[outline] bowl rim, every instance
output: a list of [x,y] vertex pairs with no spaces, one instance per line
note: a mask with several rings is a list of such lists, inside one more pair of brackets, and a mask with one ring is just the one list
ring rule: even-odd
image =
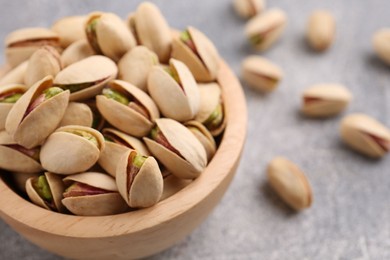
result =
[[[24,199],[10,188],[0,176],[0,216],[6,223],[8,219],[32,229],[51,234],[62,236],[82,238],[98,238],[120,236],[144,231],[169,221],[177,215],[183,214],[208,197],[230,174],[234,175],[231,171],[235,168],[242,152],[246,137],[247,125],[247,111],[245,97],[240,83],[225,61],[221,60],[221,67],[217,80],[223,89],[222,93],[225,107],[225,113],[227,117],[227,125],[219,146],[216,153],[202,174],[183,189],[152,207],[115,215],[101,216],[76,216],[63,214],[46,210]],[[102,230],[96,227],[105,227]]]

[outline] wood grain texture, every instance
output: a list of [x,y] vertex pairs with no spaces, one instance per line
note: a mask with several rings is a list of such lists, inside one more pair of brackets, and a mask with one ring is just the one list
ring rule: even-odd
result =
[[241,86],[231,70],[227,66],[225,62],[221,62],[221,69],[218,80],[223,88],[225,106],[228,123],[220,146],[216,154],[204,172],[187,187],[153,207],[132,212],[112,216],[92,217],[82,217],[58,214],[40,208],[26,201],[11,190],[4,181],[0,178],[0,214],[1,218],[27,239],[41,247],[56,254],[73,259],[127,259],[144,257],[161,251],[171,246],[181,240],[203,221],[220,200],[230,183],[236,171],[246,137],[247,117],[246,105]]

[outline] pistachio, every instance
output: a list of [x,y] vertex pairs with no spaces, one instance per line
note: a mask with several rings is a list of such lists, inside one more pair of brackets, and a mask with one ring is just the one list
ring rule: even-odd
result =
[[172,58],[179,60],[186,64],[197,81],[202,82],[210,82],[216,80],[219,69],[220,58],[217,50],[211,41],[200,31],[193,27],[188,27],[185,31],[180,34],[180,36],[173,39],[172,50]]
[[2,130],[5,128],[5,124],[7,116],[13,105],[24,94],[27,89],[27,87],[23,85],[19,84],[9,84],[5,85],[0,86],[0,130]]
[[203,146],[206,152],[207,158],[208,163],[214,155],[216,151],[216,145],[215,141],[213,137],[209,131],[204,125],[197,121],[189,121],[184,124],[194,135],[200,142]]
[[15,84],[24,84],[24,80],[26,71],[28,66],[28,61],[25,61],[20,64],[6,73],[0,80],[0,85]]
[[113,178],[105,174],[97,172],[86,172],[69,176],[63,179],[67,187],[67,188],[63,194],[64,198],[62,202],[67,209],[75,215],[84,216],[102,216],[122,213],[126,211],[128,207],[124,200],[119,195],[117,187]]
[[175,59],[170,59],[170,67],[163,69],[161,67],[155,66],[151,71],[148,77],[148,89],[151,96],[156,103],[163,115],[181,122],[187,121],[195,117],[199,109],[199,91],[194,78],[185,64]]
[[363,114],[352,114],[345,117],[341,122],[340,130],[343,141],[355,150],[363,154],[373,158],[379,158],[385,155],[390,149],[390,130],[382,124],[373,118],[367,115]]
[[178,192],[183,189],[191,183],[192,183],[192,180],[188,179],[182,179],[175,176],[176,175],[169,174],[168,176],[164,177],[163,182],[164,183],[163,188],[163,192],[160,201],[164,200],[170,197]]
[[60,44],[62,48],[66,48],[73,43],[79,40],[84,39],[86,38],[84,29],[84,25],[86,21],[87,16],[67,16],[69,17],[64,17],[56,21],[53,25],[51,29],[52,31],[56,32],[59,36],[60,40]]
[[77,125],[91,127],[93,124],[93,115],[92,111],[89,106],[83,103],[74,102],[70,102],[61,121],[59,125],[61,126],[70,125]]
[[64,68],[67,67],[72,64],[82,60],[91,56],[96,55],[95,51],[92,48],[86,39],[82,39],[75,42],[70,45],[64,51],[61,56],[61,61]]
[[243,79],[247,84],[255,89],[259,90],[263,92],[268,92],[272,91],[276,88],[283,77],[283,73],[280,67],[268,60],[264,58],[257,56],[249,56],[242,62],[241,67],[241,74]]
[[315,50],[319,51],[323,51],[329,48],[329,46],[333,43],[335,36],[335,20],[331,13],[327,11],[323,10],[314,11],[310,16],[308,20],[306,32],[306,37],[309,45]]
[[341,85],[337,84],[319,84],[308,88],[303,92],[302,103],[302,111],[305,115],[313,117],[326,117],[335,115],[343,111],[352,99],[352,95],[348,89]]
[[267,172],[269,181],[271,185],[278,195],[291,207],[296,210],[301,210],[310,207],[312,203],[313,198],[311,187],[304,173],[292,162],[282,157],[276,157],[269,163]]
[[287,19],[285,12],[279,9],[275,8],[267,11],[252,18],[246,25],[245,29],[245,33],[247,37],[252,45],[256,50],[263,51],[269,48],[275,42],[279,39],[285,28]]
[[151,152],[171,173],[180,178],[191,179],[198,177],[207,165],[207,158],[205,150],[199,140],[186,127],[174,120],[166,118],[159,119],[156,119],[157,126],[152,130],[150,136],[143,139]]
[[390,29],[388,28],[383,28],[379,30],[373,35],[372,42],[373,47],[376,54],[382,61],[389,65],[390,65],[390,43],[389,45],[390,39]]
[[159,64],[159,61],[157,55],[144,46],[137,46],[124,55],[118,64],[119,74],[119,79],[126,81],[146,92],[147,90],[147,81],[148,75],[153,66]]
[[245,18],[250,18],[262,12],[265,8],[265,1],[263,0],[234,0],[233,3],[234,8],[236,12],[240,17]]

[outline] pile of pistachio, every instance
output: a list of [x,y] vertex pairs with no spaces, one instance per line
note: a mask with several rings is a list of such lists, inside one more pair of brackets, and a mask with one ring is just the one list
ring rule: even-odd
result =
[[[286,27],[287,17],[284,11],[276,8],[265,10],[265,0],[234,0],[233,5],[238,15],[245,19],[250,19],[245,26],[245,32],[249,42],[258,51],[264,51],[271,47],[281,36]],[[368,115],[362,114],[351,114],[344,117],[340,122],[340,137],[351,148],[367,156],[374,158],[380,158],[390,151],[390,129]],[[267,172],[270,184],[286,203],[296,210],[310,207],[312,200],[312,190],[304,173],[292,162],[285,158],[277,157],[269,163]],[[333,83],[322,83],[306,88],[302,94],[302,104],[301,111],[306,117],[325,118],[340,114],[348,105],[352,99],[352,93],[344,85]],[[242,79],[250,86],[257,90],[268,93],[276,89],[283,76],[282,69],[271,61],[257,55],[253,55],[246,58],[242,63]],[[326,51],[334,42],[336,31],[336,25],[334,17],[328,10],[317,10],[310,15],[307,21],[305,38],[309,47],[318,52]],[[390,28],[380,30],[374,34],[372,42],[374,50],[378,57],[386,63],[390,65]]]
[[5,40],[8,71],[0,80],[0,167],[12,180],[16,189],[26,194],[32,202],[48,210],[85,216],[118,214],[134,209],[152,206],[183,188],[200,175],[217,150],[215,138],[221,136],[226,124],[221,88],[217,81],[220,57],[212,42],[201,31],[191,27],[180,33],[170,27],[158,8],[147,2],[139,5],[136,11],[125,21],[113,13],[95,12],[86,16],[66,17],[57,21],[51,28],[26,28],[11,32]]

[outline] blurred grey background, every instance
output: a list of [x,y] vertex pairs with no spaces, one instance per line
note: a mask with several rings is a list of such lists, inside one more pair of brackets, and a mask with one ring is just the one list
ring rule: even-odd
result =
[[[354,100],[345,114],[353,112],[365,112],[390,127],[390,68],[382,64],[373,54],[371,46],[371,36],[378,28],[390,26],[390,1],[384,0],[359,1],[353,0],[298,0],[292,1],[268,0],[268,7],[280,7],[287,12],[289,21],[287,29],[281,40],[270,50],[262,54],[282,67],[286,76],[276,92],[264,96],[243,85],[247,100],[249,117],[247,141],[239,169],[230,187],[221,202],[205,222],[183,241],[170,249],[150,258],[155,260],[164,259],[390,259],[390,156],[379,160],[370,160],[346,148],[340,141],[338,129],[341,116],[325,120],[315,120],[302,117],[299,112],[301,91],[312,84],[326,82],[337,82],[347,85],[354,95]],[[245,21],[238,18],[232,10],[231,0],[164,1],[151,1],[159,6],[172,27],[181,28],[192,25],[204,31],[214,42],[221,54],[239,75],[240,63],[245,56],[256,53],[248,46],[243,33]],[[39,26],[48,27],[56,20],[67,15],[86,14],[95,10],[114,12],[124,18],[142,1],[42,0],[29,0],[7,1],[1,0],[0,15],[1,19],[0,40],[13,30],[23,27]],[[265,172],[267,163],[276,155],[283,155],[294,161],[306,172],[314,191],[314,205],[302,213],[294,213],[275,195],[267,184]],[[334,46],[327,53],[318,54],[307,48],[303,37],[307,18],[310,12],[319,8],[329,9],[337,18],[337,34]],[[61,259],[38,248],[21,237],[0,220],[0,259]],[[2,52],[0,58],[4,63],[4,56]]]

